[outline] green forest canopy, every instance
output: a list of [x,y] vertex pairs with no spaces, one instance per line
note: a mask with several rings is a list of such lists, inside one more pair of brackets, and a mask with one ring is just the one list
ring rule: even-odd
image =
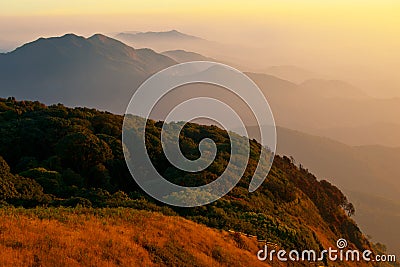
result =
[[[271,171],[262,186],[254,193],[248,193],[248,185],[256,166],[261,146],[255,140],[251,140],[251,153],[245,174],[236,187],[225,197],[209,205],[193,208],[171,208],[153,200],[140,190],[130,175],[125,163],[121,142],[122,116],[87,108],[68,108],[60,104],[51,106],[47,106],[36,101],[17,101],[13,98],[0,99],[0,202],[4,205],[10,205],[27,207],[44,206],[75,206],[112,207],[121,206],[158,211],[171,215],[179,215],[215,228],[232,229],[273,241],[288,249],[321,249],[321,243],[309,226],[321,227],[321,221],[327,225],[332,236],[346,238],[361,249],[370,245],[349,215],[354,214],[354,208],[340,190],[325,180],[319,181],[304,168],[295,166],[289,157],[276,156]],[[167,161],[162,151],[160,137],[162,122],[149,120],[146,129],[146,143],[149,154],[158,172],[175,183],[189,186],[205,184],[217,178],[224,170],[229,160],[230,145],[227,132],[215,126],[207,126],[190,123],[186,124],[181,134],[180,144],[183,154],[189,158],[199,158],[198,143],[205,137],[213,139],[218,149],[217,156],[213,164],[203,171],[196,173],[185,173],[177,169]]]

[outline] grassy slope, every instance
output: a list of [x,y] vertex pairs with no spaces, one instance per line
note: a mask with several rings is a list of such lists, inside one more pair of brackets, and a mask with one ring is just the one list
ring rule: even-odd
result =
[[42,209],[26,210],[25,209],[0,209],[0,266],[158,266],[162,265],[197,266],[268,266],[268,264],[259,262],[255,256],[258,249],[256,239],[235,236],[224,231],[220,231],[203,226],[179,217],[164,216],[158,213],[128,209],[99,209],[95,210],[75,209]]
[[[38,208],[34,209],[12,208],[1,208],[0,213],[0,266],[271,266],[271,263],[258,261],[256,254],[260,245],[255,238],[213,229],[176,216],[166,216],[159,213],[123,208],[90,209],[86,208]],[[323,233],[316,231],[317,236],[327,245],[332,245]],[[370,266],[360,263],[349,263],[336,266]],[[272,266],[288,266],[275,260]],[[300,263],[292,266],[308,266]]]

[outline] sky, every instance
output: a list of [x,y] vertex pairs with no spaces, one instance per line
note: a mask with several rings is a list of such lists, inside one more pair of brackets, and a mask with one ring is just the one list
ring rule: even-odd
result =
[[400,97],[400,78],[398,74],[400,59],[400,1],[396,0],[277,0],[257,0],[249,1],[227,0],[213,1],[209,0],[197,1],[172,0],[168,1],[98,0],[17,0],[11,1],[1,0],[0,19],[0,49],[6,50],[41,37],[60,35],[71,32],[86,36],[96,33],[111,33],[131,30],[146,31],[160,31],[174,29],[214,41],[237,45],[239,54],[243,49],[255,52],[246,54],[247,59],[246,64],[256,65],[260,68],[275,65],[294,65],[335,78],[352,82],[372,95],[380,97]]

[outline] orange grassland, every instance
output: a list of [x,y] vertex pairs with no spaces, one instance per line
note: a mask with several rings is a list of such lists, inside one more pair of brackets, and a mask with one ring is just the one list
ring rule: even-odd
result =
[[150,266],[269,266],[268,263],[258,261],[256,254],[258,247],[256,239],[213,229],[195,223],[176,216],[165,216],[155,212],[142,211],[125,208],[111,209],[94,209],[42,208],[27,210],[16,208],[0,208],[0,266]]

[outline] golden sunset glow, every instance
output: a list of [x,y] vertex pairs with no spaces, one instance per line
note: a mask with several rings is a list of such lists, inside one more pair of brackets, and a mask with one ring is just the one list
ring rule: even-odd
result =
[[[379,95],[378,91],[372,91],[378,86],[382,86],[388,95],[400,95],[397,89],[400,85],[397,79],[397,65],[400,60],[400,1],[394,0],[325,0],[265,0],[245,1],[231,0],[213,1],[209,0],[195,1],[171,0],[172,1],[90,0],[83,1],[73,0],[68,1],[40,0],[21,0],[2,3],[0,14],[0,40],[11,41],[21,44],[35,39],[41,36],[56,36],[71,32],[86,36],[99,32],[107,34],[124,31],[162,31],[174,29],[213,41],[239,45],[246,51],[254,51],[254,56],[249,52],[246,58],[252,66],[277,65],[285,64],[302,66],[314,70],[321,70],[335,77],[346,79],[350,76],[353,82],[363,87],[370,87],[370,93]],[[365,81],[366,76],[374,80]]]
[[398,33],[400,22],[400,2],[390,0],[374,1],[370,0],[365,1],[355,0],[349,1],[339,0],[335,1],[331,0],[327,1],[305,0],[306,1],[286,0],[281,1],[273,0],[239,1],[235,0],[231,1],[226,0],[218,1],[205,0],[200,2],[179,0],[165,1],[138,1],[118,0],[114,1],[96,0],[79,1],[75,0],[69,1],[63,1],[44,0],[40,1],[26,0],[19,1],[8,1],[2,4],[0,16],[22,17],[27,16],[60,16],[83,15],[146,15],[158,15],[158,22],[174,15],[186,19],[191,18],[194,23],[201,18],[205,24],[207,19],[211,19],[215,22],[222,22],[229,19],[238,20],[246,19],[250,23],[262,23],[280,22],[285,24],[300,23],[313,27],[328,25],[346,26],[350,28],[378,29],[388,33]]
[[258,0],[245,2],[236,0],[230,1],[226,0],[218,1],[205,0],[200,2],[179,0],[165,1],[137,1],[121,0],[107,1],[103,0],[69,1],[64,0],[60,1],[44,0],[40,1],[26,0],[19,1],[8,1],[2,4],[1,15],[54,15],[99,14],[114,14],[161,13],[179,13],[197,15],[247,16],[262,15],[269,15],[277,17],[284,15],[291,16],[294,18],[311,18],[328,19],[335,18],[338,22],[344,18],[363,19],[379,18],[386,22],[391,17],[399,22],[398,13],[400,6],[400,2],[391,0],[369,1],[352,0],[348,1],[340,0],[335,1],[331,0],[324,1],[308,0],[299,1],[295,0],[285,0],[281,1],[273,0]]

